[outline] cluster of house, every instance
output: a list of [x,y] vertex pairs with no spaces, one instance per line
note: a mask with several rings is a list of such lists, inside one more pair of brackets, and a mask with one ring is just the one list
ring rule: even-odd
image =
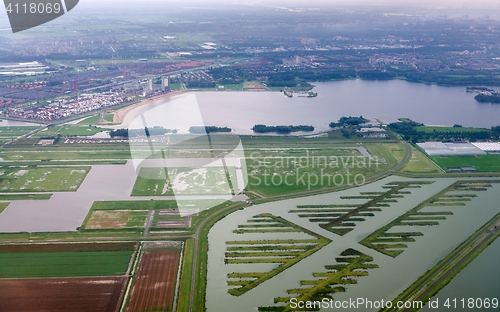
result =
[[59,120],[97,110],[122,104],[132,99],[130,98],[113,93],[101,93],[97,94],[83,94],[73,99],[61,99],[44,106],[18,107],[8,109],[7,114],[10,117],[32,120],[43,121],[48,121]]

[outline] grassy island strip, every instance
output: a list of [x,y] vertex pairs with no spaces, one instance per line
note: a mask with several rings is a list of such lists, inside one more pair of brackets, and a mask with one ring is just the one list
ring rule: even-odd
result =
[[[496,239],[500,236],[500,213],[499,213],[478,230],[437,264],[423,275],[392,301],[394,307],[398,301],[414,301],[419,300],[425,303],[442,289],[470,263],[480,254]],[[385,308],[381,312],[396,311],[397,309],[391,309]],[[417,311],[416,309],[408,311]]]
[[365,221],[367,217],[373,217],[375,212],[381,212],[382,208],[389,207],[389,203],[397,202],[396,198],[401,198],[410,193],[404,189],[419,188],[423,185],[434,183],[431,181],[416,181],[402,182],[394,181],[382,187],[389,190],[382,192],[363,192],[360,196],[342,197],[342,199],[361,200],[368,200],[363,204],[358,205],[346,204],[318,205],[298,205],[296,210],[290,210],[289,213],[297,213],[300,218],[309,218],[309,222],[317,222],[321,228],[341,236],[346,234],[353,230],[357,223]]
[[239,296],[254,288],[316,252],[331,242],[331,240],[277,216],[266,213],[255,216],[248,220],[247,224],[241,225],[233,232],[238,234],[255,233],[261,233],[269,235],[280,233],[296,233],[301,232],[309,235],[312,238],[306,239],[288,239],[228,241],[225,262],[227,264],[275,263],[279,265],[270,271],[266,272],[236,272],[228,274],[228,285],[235,287],[228,290],[231,295]]
[[341,253],[339,257],[335,258],[337,264],[324,266],[327,271],[317,273],[313,273],[314,279],[304,281],[300,281],[301,287],[287,290],[287,292],[291,297],[282,297],[273,299],[275,303],[288,303],[286,306],[259,307],[257,311],[279,311],[281,312],[298,311],[290,306],[290,300],[294,295],[298,302],[319,301],[323,299],[332,299],[331,294],[338,292],[345,292],[347,287],[344,286],[357,283],[357,278],[368,275],[368,269],[378,268],[378,265],[368,263],[373,261],[372,257],[350,248]]
[[[464,206],[466,201],[469,201],[478,195],[471,193],[474,192],[483,191],[492,186],[492,183],[500,183],[500,180],[471,180],[467,181],[458,181],[418,205],[404,214],[360,241],[360,244],[378,251],[386,255],[393,257],[397,257],[408,246],[404,243],[415,241],[414,237],[424,235],[420,232],[389,232],[392,227],[399,226],[430,226],[439,225],[439,221],[446,220],[447,216],[453,215],[453,212],[449,211],[430,212],[422,211],[424,208],[433,206],[442,207]],[[464,192],[464,194],[457,194],[457,192]]]

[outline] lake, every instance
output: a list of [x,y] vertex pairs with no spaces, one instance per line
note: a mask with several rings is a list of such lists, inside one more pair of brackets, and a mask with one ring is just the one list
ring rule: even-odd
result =
[[289,98],[278,92],[203,91],[189,93],[183,96],[160,100],[131,111],[125,120],[124,124],[116,127],[123,127],[132,123],[134,118],[143,115],[150,126],[155,125],[178,129],[185,133],[190,126],[208,125],[229,127],[239,134],[252,134],[251,128],[256,124],[279,125],[314,125],[315,132],[329,130],[329,123],[343,116],[362,116],[373,120],[377,118],[387,123],[397,121],[397,118],[406,117],[430,125],[449,125],[460,124],[464,126],[483,127],[489,128],[500,124],[500,104],[479,103],[474,99],[475,93],[465,93],[465,87],[446,87],[395,80],[385,81],[348,80],[335,82],[316,82],[314,90],[319,95],[314,98],[295,97]]

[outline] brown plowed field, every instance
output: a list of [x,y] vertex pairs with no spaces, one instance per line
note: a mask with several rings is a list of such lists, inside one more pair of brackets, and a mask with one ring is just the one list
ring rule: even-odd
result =
[[126,279],[125,277],[92,277],[90,278],[56,278],[34,279],[0,279],[0,311],[32,312],[71,312],[112,312],[116,311],[122,289],[123,289]]
[[179,259],[179,250],[165,250],[163,251],[154,251],[146,252],[142,254],[139,268],[135,278],[129,302],[126,311],[128,312],[149,310],[156,311],[171,311],[174,297],[177,271]]

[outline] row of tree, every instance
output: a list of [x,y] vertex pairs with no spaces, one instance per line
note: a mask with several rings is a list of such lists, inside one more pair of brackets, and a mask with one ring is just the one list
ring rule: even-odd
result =
[[226,127],[206,126],[193,126],[189,128],[189,132],[191,133],[202,134],[208,133],[223,132],[230,132],[233,130],[230,128]]
[[142,129],[125,129],[125,128],[113,130],[109,132],[109,134],[112,138],[117,137],[143,137],[145,134],[147,137],[152,136],[163,135],[169,133],[176,133],[177,131],[178,130],[167,129],[160,126],[156,126],[150,128],[146,127]]
[[267,126],[265,125],[259,124],[253,126],[252,130],[257,133],[267,133],[274,132],[282,134],[288,134],[294,132],[302,131],[309,132],[314,131],[314,127],[313,126],[303,125],[295,126],[291,125],[287,126],[282,125],[280,126]]

